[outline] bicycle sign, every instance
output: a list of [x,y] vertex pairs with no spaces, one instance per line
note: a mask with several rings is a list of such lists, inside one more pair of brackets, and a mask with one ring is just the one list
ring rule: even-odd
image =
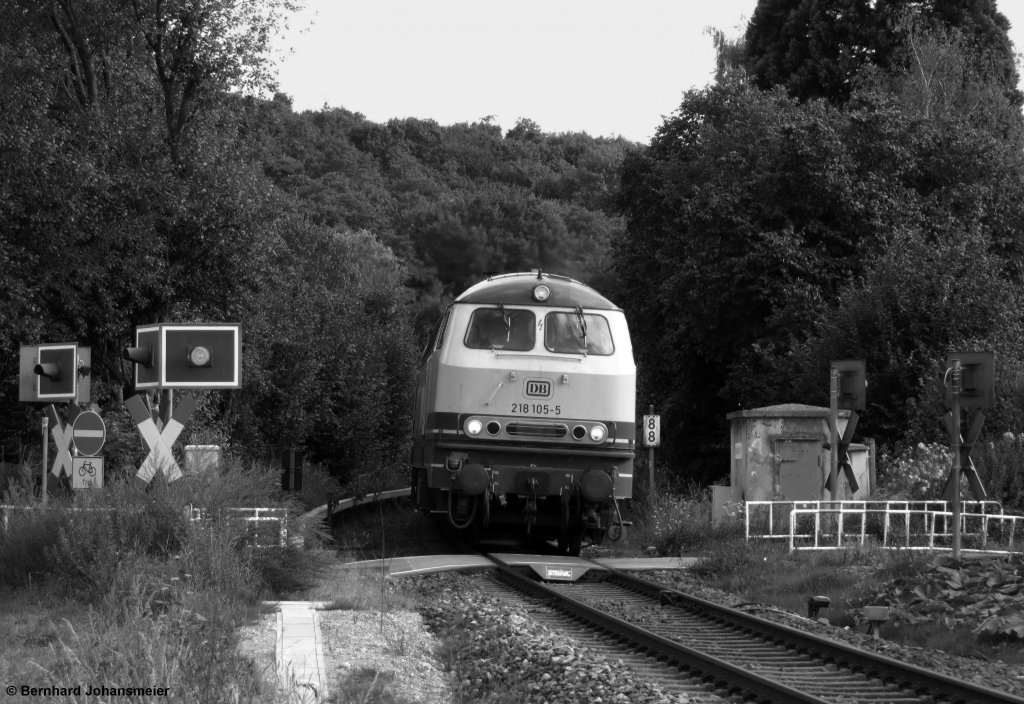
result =
[[90,457],[76,457],[72,458],[72,489],[101,489],[103,485],[103,457]]

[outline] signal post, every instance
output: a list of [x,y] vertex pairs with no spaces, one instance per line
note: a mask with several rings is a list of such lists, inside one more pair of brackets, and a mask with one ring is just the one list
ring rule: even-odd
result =
[[135,364],[135,391],[157,390],[166,393],[156,420],[142,394],[134,396],[125,401],[149,452],[135,476],[148,484],[158,471],[162,471],[169,482],[184,476],[171,451],[171,447],[186,425],[195,407],[195,400],[187,398],[180,402],[176,410],[173,406],[173,390],[178,389],[207,390],[240,388],[241,362],[241,345],[239,324],[180,324],[160,323],[136,326],[135,345],[124,349],[123,357]]
[[[866,409],[866,368],[864,360],[837,360],[830,363],[830,411],[829,415],[830,429],[830,463],[826,486],[830,490],[831,500],[835,501],[839,499],[839,469],[843,471],[852,492],[857,492],[859,488],[848,451],[859,420],[858,412]],[[838,431],[838,412],[840,408],[851,411],[850,416],[841,436]]]
[[[42,444],[43,456],[41,484],[42,502],[45,507],[48,501],[48,473],[52,472],[58,478],[66,472],[73,478],[73,452],[76,456],[81,450],[73,445],[74,434],[69,424],[81,413],[79,406],[89,403],[91,390],[91,348],[71,342],[21,346],[19,358],[19,401],[36,404],[45,404],[42,426]],[[53,467],[48,471],[48,430],[55,443],[56,449]],[[57,403],[67,403],[68,423],[64,421],[57,408]]]
[[648,489],[650,500],[653,500],[655,487],[654,449],[660,445],[660,416],[654,414],[654,405],[649,405],[649,415],[644,415],[642,419],[643,423],[642,437],[644,445],[648,447],[649,478],[648,485]]
[[[969,453],[980,435],[986,409],[991,408],[994,402],[994,353],[990,351],[979,352],[955,352],[948,355],[944,380],[946,405],[951,409],[944,418],[944,423],[949,433],[952,458],[950,472],[942,494],[944,499],[951,504],[952,518],[952,551],[954,559],[959,559],[961,548],[961,477],[966,474],[970,488],[977,500],[984,500],[987,495]],[[978,408],[965,440],[961,435],[961,408]]]

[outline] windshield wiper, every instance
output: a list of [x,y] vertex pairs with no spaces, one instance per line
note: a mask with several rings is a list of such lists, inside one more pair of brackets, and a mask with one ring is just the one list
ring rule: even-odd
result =
[[587,355],[587,327],[582,307],[581,306],[577,306],[575,311],[579,322],[583,343],[583,354]]
[[498,303],[497,308],[502,316],[503,323],[507,333],[510,332],[511,323],[510,316],[506,311],[502,303]]

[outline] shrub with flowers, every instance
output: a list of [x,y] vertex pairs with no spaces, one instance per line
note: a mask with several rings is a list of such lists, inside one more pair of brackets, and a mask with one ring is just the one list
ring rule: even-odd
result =
[[935,443],[928,444],[920,443],[918,445],[907,449],[895,456],[884,455],[879,458],[879,494],[890,498],[912,500],[932,500],[939,499],[952,464],[952,456],[948,447]]

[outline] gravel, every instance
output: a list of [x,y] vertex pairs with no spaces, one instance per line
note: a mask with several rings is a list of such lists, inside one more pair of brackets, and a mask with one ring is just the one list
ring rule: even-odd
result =
[[[631,669],[532,621],[524,608],[506,604],[483,592],[472,583],[478,577],[446,573],[402,580],[402,588],[422,593],[430,605],[423,610],[424,621],[439,638],[450,643],[438,666],[450,673],[455,700],[460,702],[485,701],[499,693],[512,695],[497,701],[556,702],[691,702],[686,694],[669,693],[638,679]],[[739,606],[760,616],[961,679],[1024,698],[1024,669],[1017,665],[952,656],[941,651],[899,645],[845,628],[836,627],[767,605],[747,604]],[[641,572],[641,576],[733,607],[740,603],[735,595],[708,588],[683,571]]]
[[441,667],[450,671],[455,701],[472,702],[489,700],[540,703],[631,703],[692,702],[686,695],[668,693],[656,686],[640,680],[620,661],[614,661],[575,640],[533,621],[524,607],[508,603],[480,591],[471,578],[459,575],[441,574],[411,579],[409,587],[430,596],[430,605],[423,610],[425,620],[435,634],[449,645]]

